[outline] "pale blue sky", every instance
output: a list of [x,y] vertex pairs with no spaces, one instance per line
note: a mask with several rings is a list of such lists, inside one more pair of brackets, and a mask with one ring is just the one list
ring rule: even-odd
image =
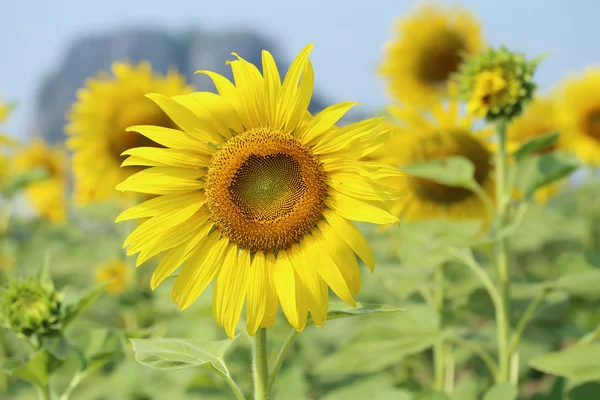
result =
[[[190,26],[197,26],[206,29],[223,29],[242,26],[256,29],[264,35],[275,38],[289,60],[307,43],[314,42],[315,48],[312,55],[319,91],[330,101],[357,100],[369,108],[383,107],[387,100],[382,80],[374,74],[385,41],[391,37],[394,20],[400,15],[414,8],[417,2],[412,0],[303,0],[299,1],[273,0],[182,0],[105,0],[92,2],[83,0],[0,0],[0,95],[6,100],[19,102],[19,109],[3,128],[15,135],[26,132],[38,85],[43,76],[57,67],[72,39],[83,33],[103,31],[130,26],[153,26],[175,32]],[[543,88],[549,88],[569,73],[580,73],[587,64],[600,65],[600,0],[462,0],[462,4],[472,10],[482,23],[487,40],[494,45],[503,43],[532,55],[552,51],[551,55],[540,68],[536,78]]]

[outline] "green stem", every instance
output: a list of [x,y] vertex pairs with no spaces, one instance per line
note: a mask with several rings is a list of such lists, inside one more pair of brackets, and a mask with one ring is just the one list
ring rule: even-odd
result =
[[267,353],[267,332],[265,328],[259,328],[255,336],[253,344],[253,366],[254,388],[254,400],[269,400],[270,396],[268,387],[269,377]]
[[[500,307],[496,307],[496,316],[499,368],[498,382],[505,382],[509,380],[510,376],[510,362],[511,356],[509,348],[510,332],[511,332],[510,321],[510,275],[508,257],[508,241],[506,236],[501,235],[498,239],[495,250],[496,265],[499,283],[501,302]],[[501,231],[507,224],[507,207],[511,188],[507,187],[507,169],[508,167],[506,149],[506,121],[501,121],[498,125],[498,151],[496,154],[496,228],[497,232]]]
[[496,378],[498,374],[498,368],[496,363],[489,353],[482,347],[476,343],[463,339],[459,337],[454,336],[449,338],[450,340],[465,348],[469,349],[479,356],[486,365],[491,375]]
[[269,376],[268,383],[268,390],[270,394],[273,386],[279,372],[282,364],[284,360],[288,349],[291,344],[297,335],[298,333],[293,327],[286,339],[282,345],[273,365],[272,370]]
[[[445,353],[444,342],[442,339],[438,339],[434,345],[433,349],[434,361],[434,388],[438,391],[443,392],[445,384]],[[434,305],[441,319],[444,303],[444,274],[443,265],[439,265],[435,272],[434,279]]]
[[446,357],[445,364],[445,374],[444,393],[452,393],[454,389],[455,379],[455,372],[456,362],[453,355],[453,349],[451,344],[446,344],[446,348],[445,353]]
[[246,399],[239,387],[233,379],[229,374],[222,375],[231,389],[235,396],[236,400],[246,400]]
[[457,259],[465,263],[471,270],[481,281],[486,289],[493,303],[496,308],[501,307],[501,303],[502,301],[500,293],[487,272],[485,270],[476,260],[473,255],[472,250],[468,250],[467,254],[462,254],[462,252],[457,249],[450,248],[446,251]]
[[511,353],[516,351],[518,347],[523,333],[525,328],[533,316],[535,312],[544,300],[546,292],[542,291],[535,299],[531,301],[523,313],[523,314],[518,322],[514,332],[512,338],[509,349]]
[[51,394],[49,385],[46,385],[42,387],[36,385],[36,387],[38,395],[38,399],[41,400],[51,400]]

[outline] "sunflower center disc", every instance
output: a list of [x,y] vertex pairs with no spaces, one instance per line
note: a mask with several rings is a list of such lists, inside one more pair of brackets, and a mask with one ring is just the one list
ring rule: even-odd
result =
[[321,164],[304,145],[290,135],[258,127],[237,135],[221,147],[212,159],[207,172],[205,190],[208,208],[215,225],[224,236],[241,247],[256,251],[272,252],[289,247],[314,227],[321,218],[326,193],[325,176]]
[[461,61],[460,51],[465,50],[465,44],[463,38],[454,32],[446,32],[434,41],[422,51],[420,62],[418,63],[419,73],[423,80],[435,84],[443,83],[448,80],[451,74],[457,71]]
[[[443,158],[458,156],[464,157],[471,161],[475,167],[474,178],[482,186],[490,174],[490,154],[483,144],[468,133],[457,131],[439,132],[422,139],[416,149],[413,162],[423,162]],[[448,186],[423,178],[410,178],[410,182],[415,191],[424,199],[441,204],[450,204],[462,201],[475,194],[471,191],[464,188]]]
[[596,140],[600,142],[600,110],[596,109],[590,113],[585,122],[585,126],[584,131],[587,135]]

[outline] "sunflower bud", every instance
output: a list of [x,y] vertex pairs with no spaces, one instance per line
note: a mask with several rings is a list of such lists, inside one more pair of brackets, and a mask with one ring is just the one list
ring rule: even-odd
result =
[[59,330],[61,321],[61,295],[55,291],[51,284],[41,282],[33,278],[25,280],[14,282],[4,291],[0,295],[0,325],[20,335],[25,337],[46,335]]
[[501,119],[510,120],[521,113],[525,104],[532,99],[536,86],[533,80],[533,74],[539,62],[540,58],[528,62],[522,54],[509,51],[502,47],[497,50],[491,48],[478,55],[465,57],[464,61],[455,77],[459,86],[460,97],[467,102],[467,111],[479,117],[485,117],[489,122]]

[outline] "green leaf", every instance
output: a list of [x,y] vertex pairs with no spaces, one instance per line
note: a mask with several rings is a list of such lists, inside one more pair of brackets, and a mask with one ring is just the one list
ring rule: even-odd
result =
[[66,358],[69,354],[71,348],[69,344],[61,333],[50,336],[46,336],[41,339],[42,347],[47,350],[57,358],[62,360]]
[[516,161],[519,162],[527,156],[538,151],[545,149],[554,144],[558,138],[560,132],[553,132],[546,134],[537,136],[530,139],[524,142],[517,151],[513,153],[513,155]]
[[[407,310],[404,308],[399,308],[389,305],[363,303],[357,302],[357,307],[354,308],[343,303],[332,303],[327,314],[327,321],[331,320],[352,317],[369,314],[378,313],[392,313]],[[311,317],[308,322],[309,325],[314,324],[314,322]]]
[[523,159],[519,165],[516,178],[516,185],[523,194],[525,198],[531,198],[535,191],[543,186],[555,181],[563,178],[569,175],[579,168],[580,164],[576,156],[566,152],[561,151],[557,151],[552,153],[537,155]]
[[554,352],[541,355],[533,358],[530,362],[530,366],[535,369],[551,374],[571,379],[578,382],[596,381],[600,379],[600,344],[596,343],[589,343],[572,347],[562,351]]
[[568,394],[568,400],[598,400],[600,392],[600,383],[596,382],[589,382],[571,389]]
[[84,359],[83,360],[82,370],[99,368],[110,361],[117,358],[123,354],[123,344],[124,338],[122,332],[105,329],[97,329],[89,331],[87,345],[86,345],[82,355]]
[[[325,394],[321,400],[336,400],[359,399],[382,400],[413,400],[412,394],[407,390],[395,388],[392,382],[385,378],[377,375],[376,377],[352,382],[351,384],[333,390]],[[281,399],[285,399],[283,396]]]
[[319,362],[314,370],[315,374],[326,376],[348,374],[364,374],[376,372],[401,361],[403,357],[410,355],[419,353],[433,345],[442,336],[439,334],[424,333],[403,336],[391,339],[375,339],[368,341],[353,342],[343,347],[331,355],[327,356]]
[[108,283],[109,282],[104,282],[89,289],[72,299],[66,299],[63,305],[64,315],[63,323],[65,327],[83,313],[90,305],[94,303],[103,292]]
[[580,297],[590,301],[594,301],[600,299],[600,270],[590,270],[576,274],[564,276],[557,281],[556,286],[557,287],[564,290],[570,294],[570,295]]
[[136,360],[140,363],[153,368],[165,370],[172,370],[196,367],[204,365],[209,366],[213,369],[225,375],[228,375],[228,371],[224,361],[224,355],[226,351],[233,342],[232,340],[214,341],[210,341],[194,339],[189,340],[183,339],[174,339],[163,338],[159,339],[130,339],[133,345]]
[[28,361],[24,363],[18,360],[12,359],[3,360],[0,364],[0,370],[13,376],[20,378],[40,387],[45,387],[48,383],[52,373],[58,369],[63,363],[44,348],[31,355]]
[[444,185],[469,188],[473,187],[474,181],[474,165],[465,157],[456,156],[434,160],[402,167],[402,170],[410,176],[427,179],[431,180]]
[[450,400],[450,399],[446,394],[435,391],[427,390],[428,391],[423,391],[418,393],[414,396],[414,400]]
[[515,386],[510,383],[504,382],[506,383],[499,383],[495,385],[489,390],[486,392],[483,400],[516,400],[518,396],[518,390]]

